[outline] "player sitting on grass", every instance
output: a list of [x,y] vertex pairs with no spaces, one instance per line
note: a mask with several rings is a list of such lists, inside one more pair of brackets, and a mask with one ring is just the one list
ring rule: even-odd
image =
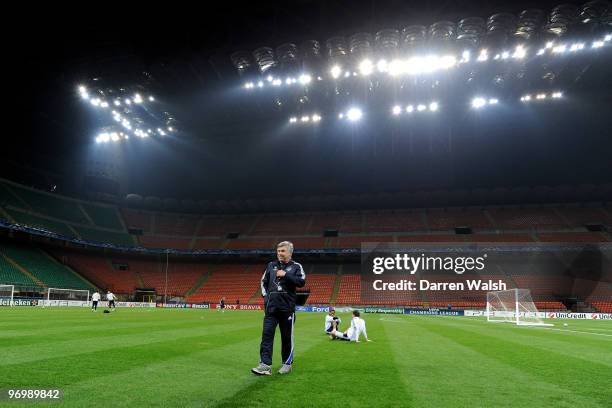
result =
[[367,335],[366,329],[366,325],[364,320],[360,318],[360,312],[357,310],[352,311],[353,317],[351,321],[351,326],[344,332],[338,331],[334,328],[331,333],[331,339],[337,338],[343,340],[357,342],[359,342],[359,338],[362,333],[367,342],[371,341]]
[[330,307],[328,314],[325,317],[325,332],[326,334],[330,334],[333,330],[337,330],[338,327],[341,322],[340,318],[336,316],[334,307]]

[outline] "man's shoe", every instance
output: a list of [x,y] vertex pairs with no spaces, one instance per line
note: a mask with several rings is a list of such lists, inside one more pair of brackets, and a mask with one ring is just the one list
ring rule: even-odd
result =
[[291,372],[292,368],[292,366],[287,364],[283,364],[281,368],[278,371],[279,374],[287,374]]
[[271,375],[272,373],[271,368],[272,367],[263,363],[258,363],[260,364],[256,367],[251,369],[251,372],[257,375]]

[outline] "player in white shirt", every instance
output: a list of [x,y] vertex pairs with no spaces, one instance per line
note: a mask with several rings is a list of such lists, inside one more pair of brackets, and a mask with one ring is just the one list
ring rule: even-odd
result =
[[351,341],[355,342],[359,342],[360,335],[363,334],[364,338],[369,342],[366,330],[366,325],[364,320],[360,318],[360,312],[357,310],[352,311],[353,317],[351,321],[351,326],[344,332],[333,330],[331,334],[333,339],[334,337],[343,340]]
[[335,315],[335,309],[331,306],[328,313],[325,317],[325,325],[324,329],[326,334],[331,334],[332,330],[337,330],[338,325],[341,323],[341,319]]
[[101,296],[98,291],[95,291],[92,295],[92,311],[97,312],[97,308],[99,300],[100,300]]
[[112,292],[108,291],[106,296],[108,303],[108,307],[114,309],[116,309],[115,302],[115,296]]

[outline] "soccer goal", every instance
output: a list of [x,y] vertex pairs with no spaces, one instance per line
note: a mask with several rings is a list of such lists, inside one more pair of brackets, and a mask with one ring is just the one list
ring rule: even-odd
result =
[[517,289],[489,292],[487,294],[487,309],[486,313],[488,322],[507,322],[519,325],[542,326],[553,326],[553,324],[544,323],[542,319],[538,316],[538,311],[532,299],[528,289]]
[[47,295],[47,301],[57,300],[64,301],[71,301],[84,302],[88,303],[90,299],[90,294],[89,290],[66,289],[60,288],[48,288]]
[[1,286],[0,284],[0,306],[13,306],[14,304],[14,285],[6,285],[2,284]]

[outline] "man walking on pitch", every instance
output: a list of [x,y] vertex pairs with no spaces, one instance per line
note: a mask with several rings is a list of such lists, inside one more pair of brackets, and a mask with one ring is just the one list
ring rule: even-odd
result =
[[99,292],[97,290],[93,293],[92,298],[92,311],[97,312],[97,309],[98,303],[101,297]]
[[109,310],[110,309],[116,309],[115,302],[115,296],[112,292],[108,291],[106,296],[108,303]]
[[261,289],[264,300],[265,313],[260,350],[260,364],[250,370],[257,375],[271,375],[271,370],[274,338],[277,324],[281,333],[282,347],[281,351],[283,364],[277,373],[284,374],[291,372],[294,354],[294,333],[296,294],[296,289],[305,286],[305,274],[301,265],[292,260],[293,244],[287,241],[283,241],[277,245],[277,261],[270,262],[267,266],[261,280]]

